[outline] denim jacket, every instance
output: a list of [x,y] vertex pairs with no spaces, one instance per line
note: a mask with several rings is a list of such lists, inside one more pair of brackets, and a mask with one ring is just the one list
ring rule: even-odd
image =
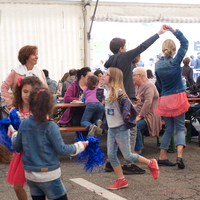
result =
[[73,154],[76,152],[76,148],[74,144],[68,145],[64,143],[60,133],[58,125],[54,121],[49,121],[45,123],[39,124],[35,121],[33,116],[29,116],[31,117],[22,121],[18,130],[18,134],[12,141],[13,148],[17,151],[23,150],[23,154],[22,158],[24,170],[29,171],[37,172],[41,172],[45,171],[45,172],[54,170],[60,167],[60,164],[58,155],[62,155]]
[[174,34],[179,41],[180,41],[181,45],[177,53],[177,54],[174,58],[170,57],[166,57],[168,58],[162,57],[155,65],[155,71],[157,80],[159,85],[161,86],[162,90],[161,96],[163,96],[180,93],[186,90],[183,88],[182,77],[181,67],[180,65],[187,51],[188,47],[188,41],[184,36],[181,31],[177,30]]

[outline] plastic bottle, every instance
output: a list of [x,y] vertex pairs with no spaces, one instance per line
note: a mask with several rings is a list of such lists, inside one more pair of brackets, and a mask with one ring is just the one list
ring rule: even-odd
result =
[[184,76],[182,78],[183,85],[185,90],[186,90],[186,80]]
[[85,99],[83,93],[81,96],[81,102],[85,103]]

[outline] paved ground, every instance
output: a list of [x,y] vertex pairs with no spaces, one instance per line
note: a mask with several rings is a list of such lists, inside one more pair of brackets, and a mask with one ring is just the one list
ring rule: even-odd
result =
[[[181,199],[200,200],[200,161],[199,156],[200,152],[200,148],[197,143],[187,143],[187,147],[184,151],[184,162],[187,167],[183,170],[178,170],[177,167],[160,167],[160,177],[156,180],[153,179],[150,172],[146,166],[139,164],[140,167],[146,169],[146,173],[142,175],[131,175],[125,176],[128,180],[129,186],[128,188],[114,191],[111,192],[119,196],[116,198],[106,198],[109,199],[114,199],[118,200],[121,197],[128,200],[162,200]],[[91,191],[87,189],[87,183],[84,188],[69,179],[81,178],[99,186],[105,189],[116,179],[115,173],[107,173],[103,171],[100,174],[97,170],[90,174],[83,171],[83,165],[75,165],[76,157],[72,159],[68,156],[60,157],[62,173],[62,179],[67,191],[69,200],[102,200],[107,199],[97,194],[97,190]],[[0,165],[0,200],[17,200],[12,186],[6,183],[6,177],[9,165]],[[159,149],[156,145],[156,138],[146,137],[145,140],[145,148],[143,152],[143,155],[148,158],[158,158],[159,154]],[[74,133],[67,133],[62,135],[66,143],[73,143],[75,135]],[[101,149],[106,155],[106,135],[101,140]],[[168,157],[170,160],[175,162],[176,158],[176,153],[169,153]],[[119,152],[119,158],[123,164],[123,158]],[[28,186],[26,190],[30,198]]]

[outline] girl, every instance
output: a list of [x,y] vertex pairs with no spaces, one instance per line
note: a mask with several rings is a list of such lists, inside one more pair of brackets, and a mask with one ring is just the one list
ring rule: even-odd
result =
[[33,200],[45,200],[45,194],[48,199],[65,200],[67,199],[66,191],[60,177],[61,175],[60,164],[58,155],[66,155],[68,154],[75,155],[83,151],[88,144],[87,142],[78,142],[74,144],[69,145],[65,145],[61,136],[58,125],[53,121],[49,119],[52,113],[54,102],[52,92],[48,89],[41,89],[35,88],[31,93],[29,98],[29,102],[30,110],[32,114],[29,118],[21,122],[18,132],[12,133],[12,142],[13,148],[17,151],[24,150],[22,160],[23,158],[23,165],[25,172],[25,176],[28,184],[30,188],[30,193]]
[[[188,40],[183,36],[182,31],[176,30],[169,26],[165,27],[174,34],[181,44],[176,56],[173,58],[175,54],[176,50],[176,46],[173,40],[168,39],[163,42],[162,47],[162,51],[164,55],[156,64],[156,68],[155,72],[158,83],[161,87],[162,91],[161,96],[158,101],[158,106],[156,110],[155,108],[155,113],[161,116],[164,116],[165,126],[165,132],[162,138],[160,149],[160,154],[158,162],[159,165],[173,166],[178,165],[178,168],[183,169],[185,166],[182,159],[183,148],[186,146],[185,141],[185,112],[187,112],[190,106],[188,102],[184,87],[182,81],[181,67],[180,65],[187,51],[188,47]],[[167,159],[167,152],[172,136],[174,133],[174,127],[176,127],[176,135],[177,133],[176,142],[178,156],[175,164],[171,162]]]
[[[109,90],[106,96],[106,102],[105,107],[106,117],[108,125],[107,147],[108,157],[114,170],[116,174],[118,179],[108,188],[112,190],[123,188],[128,186],[128,183],[123,174],[121,166],[117,157],[117,152],[118,146],[122,153],[122,154],[126,160],[134,162],[139,162],[148,165],[149,168],[152,174],[154,179],[157,179],[159,175],[159,170],[156,159],[147,159],[135,153],[131,153],[130,142],[130,128],[134,126],[134,125],[130,123],[130,118],[132,122],[135,118],[132,113],[130,107],[131,107],[130,100],[128,99],[124,89],[123,82],[123,75],[120,69],[110,67],[104,75],[102,80],[104,84],[108,86]],[[119,96],[122,96],[120,106],[119,103]],[[130,106],[125,106],[128,104]]]
[[[25,118],[30,114],[28,100],[30,93],[34,87],[40,87],[42,86],[42,82],[37,77],[33,76],[34,77],[27,77],[23,79],[21,78],[18,79],[18,83],[14,86],[14,91],[13,106],[17,109],[19,110],[20,115],[24,118]],[[7,177],[7,180],[6,180],[9,184],[14,185],[14,189],[19,200],[27,200],[27,195],[23,187],[26,182],[22,161],[22,151],[19,153],[14,153],[13,155],[14,157],[10,164]]]
[[[97,76],[93,75],[90,75],[88,78],[87,83],[87,87],[83,90],[83,94],[87,105],[85,109],[84,113],[81,120],[81,126],[85,127],[85,128],[89,129],[88,135],[94,135],[95,131],[99,136],[101,134],[103,130],[100,127],[102,123],[101,119],[102,119],[104,112],[105,109],[102,103],[101,103],[104,98],[103,92],[104,94],[104,90],[102,87],[102,89],[97,86],[99,84],[99,80]],[[94,119],[95,124],[92,124],[90,121],[93,117]]]

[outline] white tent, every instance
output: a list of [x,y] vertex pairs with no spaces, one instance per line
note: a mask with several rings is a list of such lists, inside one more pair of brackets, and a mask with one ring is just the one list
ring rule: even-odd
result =
[[[87,0],[83,1],[73,0],[75,1],[61,0],[54,1],[48,0],[0,0],[0,47],[1,51],[0,56],[1,71],[0,80],[2,82],[14,67],[19,64],[17,58],[18,52],[21,47],[28,44],[33,45],[37,45],[39,50],[39,55],[38,66],[42,69],[48,69],[50,73],[50,77],[56,80],[60,79],[65,72],[69,71],[70,68],[80,68],[86,66],[91,66],[93,61],[92,54],[92,35],[89,41],[87,35],[91,26],[91,20],[95,9],[96,1]],[[187,1],[182,0],[158,1],[159,0],[149,1],[129,0],[121,1],[105,0],[103,1],[99,0],[94,20],[99,21],[126,22],[154,22],[158,21],[162,22],[181,23],[200,23],[200,2],[193,0]]]

